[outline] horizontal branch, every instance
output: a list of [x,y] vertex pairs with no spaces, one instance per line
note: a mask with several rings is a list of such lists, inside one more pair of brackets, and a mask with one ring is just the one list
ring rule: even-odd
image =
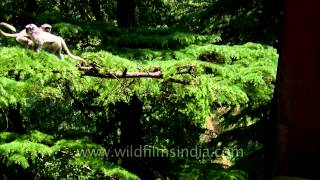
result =
[[[153,71],[145,72],[127,72],[127,68],[122,72],[105,72],[101,73],[94,65],[92,66],[85,66],[77,65],[78,69],[84,73],[83,75],[87,76],[103,78],[115,79],[122,78],[152,78],[163,79],[163,75],[159,67],[155,67]],[[196,83],[193,79],[192,81],[176,79],[175,79],[171,77],[167,79],[166,78],[165,82],[169,82],[181,84],[185,85],[189,85],[196,84]],[[194,65],[187,65],[182,68],[190,67],[194,69]],[[192,72],[180,72],[180,74],[190,73]]]
[[91,73],[85,73],[85,75],[90,76],[98,77],[103,78],[114,78],[112,79],[121,78],[143,78],[147,77],[154,78],[162,78],[162,74],[161,71],[156,71],[158,72],[129,72],[125,73],[117,72],[109,72],[93,74]]
[[80,70],[85,73],[84,74],[84,75],[89,76],[104,78],[109,78],[113,79],[120,78],[162,78],[163,76],[161,71],[157,69],[158,70],[147,72],[126,72],[126,70],[123,72],[107,72],[101,73],[94,67],[86,67],[78,66],[79,70]]

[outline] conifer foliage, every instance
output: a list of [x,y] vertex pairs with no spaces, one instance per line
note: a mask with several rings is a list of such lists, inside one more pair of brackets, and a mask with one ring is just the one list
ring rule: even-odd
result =
[[[277,58],[276,50],[271,47],[252,43],[236,46],[204,44],[206,45],[191,45],[182,49],[166,51],[168,55],[166,60],[158,50],[145,49],[143,54],[137,55],[130,58],[130,53],[125,56],[123,52],[117,55],[105,51],[81,53],[83,57],[90,60],[96,67],[97,73],[112,72],[121,72],[148,71],[157,66],[162,74],[163,78],[135,78],[107,79],[93,76],[88,76],[69,59],[59,60],[53,55],[44,52],[38,53],[18,47],[0,47],[1,97],[0,101],[1,113],[1,139],[0,152],[3,166],[10,175],[10,168],[17,168],[29,176],[54,177],[75,176],[92,177],[98,174],[102,177],[111,176],[123,177],[134,179],[138,177],[117,166],[111,164],[117,162],[116,158],[104,157],[83,157],[77,152],[82,149],[91,149],[104,151],[108,148],[121,147],[122,143],[128,141],[123,135],[130,127],[122,127],[127,123],[133,123],[136,118],[120,115],[126,113],[133,115],[136,108],[142,108],[137,113],[138,122],[132,126],[141,128],[131,131],[139,139],[140,145],[151,145],[164,150],[179,147],[207,146],[209,144],[202,141],[206,120],[216,115],[221,108],[230,108],[225,113],[224,118],[215,119],[218,124],[230,132],[237,127],[245,128],[262,120],[252,114],[241,115],[247,108],[265,106],[270,102],[274,86]],[[148,165],[156,160],[148,159],[144,161],[143,168],[150,166],[162,174],[169,173],[164,171],[162,165]],[[241,146],[247,149],[253,149],[251,140]],[[223,137],[227,136],[222,134],[218,138],[220,143],[226,141]],[[143,59],[150,53],[154,60]],[[169,158],[167,161],[173,166],[177,163]],[[179,176],[175,170],[167,176]],[[141,103],[134,103],[132,97],[137,97],[136,101]],[[217,145],[209,145],[211,149]],[[46,166],[50,170],[43,170]],[[136,173],[141,173],[129,168]],[[88,168],[88,172],[82,170]],[[133,109],[127,112],[128,108]]]

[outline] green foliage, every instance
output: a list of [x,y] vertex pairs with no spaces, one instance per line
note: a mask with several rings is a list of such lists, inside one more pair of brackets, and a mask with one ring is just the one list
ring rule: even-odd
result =
[[[140,179],[140,178],[133,174],[120,167],[104,161],[105,160],[93,158],[84,158],[80,156],[76,156],[76,158],[71,162],[74,166],[80,168],[78,169],[85,167],[83,166],[88,166],[92,168],[94,170],[90,172],[94,178],[94,175],[99,173],[104,174],[102,175],[106,177],[110,177],[117,178],[127,180],[136,180]],[[85,173],[81,173],[79,174],[83,174]]]
[[[151,71],[156,67],[160,68],[163,75],[162,79],[141,78],[137,79],[105,79],[85,76],[75,67],[75,63],[68,58],[60,60],[53,55],[45,52],[37,53],[17,47],[8,48],[0,47],[0,84],[1,102],[0,110],[1,126],[5,130],[7,123],[12,121],[10,113],[13,107],[20,107],[17,112],[21,114],[23,127],[30,133],[16,137],[9,134],[1,134],[1,155],[6,165],[22,166],[25,170],[41,177],[51,177],[64,178],[68,176],[80,175],[84,178],[115,176],[130,179],[138,178],[119,166],[119,159],[107,159],[114,162],[107,162],[100,156],[83,157],[78,154],[78,149],[93,149],[105,152],[105,144],[121,145],[121,133],[127,130],[122,129],[119,116],[122,112],[119,104],[131,105],[133,96],[137,96],[141,104],[142,110],[140,120],[143,133],[143,143],[167,150],[171,148],[182,147],[190,148],[203,143],[200,139],[201,132],[197,129],[203,128],[205,120],[215,114],[219,107],[259,107],[270,102],[274,86],[277,58],[276,50],[271,47],[253,43],[246,44],[233,46],[206,44],[190,45],[176,50],[130,49],[132,48],[116,49],[111,53],[101,50],[97,52],[85,52],[81,55],[98,68],[100,73],[109,72],[122,72],[126,69],[130,72]],[[232,131],[235,121],[244,124],[248,121],[253,124],[260,119],[256,116],[249,114],[230,122],[230,117],[222,117],[219,121],[227,123],[227,129]],[[204,54],[216,54],[224,62],[206,61],[201,61]],[[236,171],[224,171],[220,173],[218,177],[233,177]],[[249,149],[256,146],[243,142],[243,147]],[[183,158],[180,163],[170,162],[177,166],[186,163]],[[87,166],[91,169],[86,173]],[[226,135],[220,137],[230,137]],[[89,139],[94,139],[97,143]],[[31,131],[36,129],[40,131]]]
[[37,130],[32,130],[34,131],[30,131],[29,133],[24,135],[19,138],[19,139],[28,140],[32,142],[45,144],[48,145],[52,145],[54,141],[54,137],[51,135],[46,134],[41,132]]
[[[184,170],[180,173],[179,179],[183,180],[184,179],[192,179],[203,180],[207,179],[218,180],[244,180],[248,179],[248,175],[243,171],[239,170],[228,170],[220,168],[214,167],[215,166],[211,167],[210,166],[213,166],[209,164],[205,164],[201,165],[187,165]],[[210,167],[209,169],[208,166]]]
[[[1,77],[0,80],[0,108],[2,109],[6,109],[11,104],[15,105],[17,102],[18,101],[23,101],[23,99],[22,99],[24,92],[24,88],[25,84],[23,83],[17,82],[13,80]],[[17,91],[14,89],[17,88]],[[22,95],[22,98],[21,96]]]
[[[0,48],[1,59],[0,66],[1,66],[0,73],[1,76],[0,81],[0,94],[1,92],[0,107],[3,108],[7,108],[9,104],[13,104],[20,103],[25,104],[28,97],[38,91],[42,96],[51,96],[55,93],[56,97],[58,92],[51,89],[52,85],[58,87],[52,84],[57,81],[71,76],[79,74],[70,62],[66,61],[60,61],[53,55],[46,53],[40,53],[36,54],[29,50],[25,50],[20,48]],[[38,86],[34,86],[35,83]],[[49,89],[51,90],[49,95]],[[37,59],[36,61],[33,59]]]
[[[48,23],[53,25],[52,33],[63,37],[72,51],[85,58],[99,69],[99,73],[110,72],[133,72],[161,70],[162,78],[107,79],[85,76],[75,67],[75,63],[72,59],[59,60],[53,55],[45,52],[35,53],[22,47],[14,38],[0,37],[0,132],[0,165],[0,178],[7,179],[76,179],[140,179],[135,175],[120,166],[125,165],[126,159],[105,157],[100,155],[110,148],[121,147],[126,140],[123,135],[131,131],[130,137],[141,139],[140,144],[153,146],[159,151],[167,152],[171,148],[189,148],[199,145],[210,149],[228,147],[245,149],[244,158],[228,158],[235,165],[233,169],[222,169],[213,164],[212,159],[204,160],[180,158],[157,159],[147,158],[138,160],[126,167],[134,172],[141,167],[144,171],[137,175],[152,174],[155,178],[168,179],[246,179],[261,175],[261,156],[258,152],[263,150],[261,133],[263,123],[267,123],[270,110],[269,106],[273,93],[278,55],[273,47],[249,42],[257,42],[277,45],[281,12],[281,6],[273,1],[255,0],[240,1],[234,0],[193,0],[189,1],[177,0],[162,0],[134,1],[132,16],[138,27],[127,29],[118,28],[119,1],[113,0],[83,1],[79,0],[61,1],[52,0],[20,1],[7,0],[0,2],[0,19],[12,24],[19,30],[32,20],[38,25]],[[203,139],[207,119],[213,119],[222,130],[209,143]],[[79,153],[84,150],[95,150],[97,154],[90,152],[89,156]],[[246,43],[241,45],[213,45],[220,43]],[[132,98],[138,97],[137,104]],[[137,121],[136,125],[130,125],[133,121]]]
[[53,25],[53,30],[57,30],[57,33],[63,35],[63,37],[77,36],[78,33],[84,30],[79,26],[73,24],[67,23],[58,23]]
[[20,165],[21,167],[25,169],[29,167],[30,166],[27,159],[22,155],[18,154],[15,154],[13,155],[9,157],[8,157],[7,161],[7,165],[10,166],[12,164]]
[[[224,46],[212,45],[198,46],[194,45],[177,51],[171,51],[170,54],[175,54],[174,60],[166,59],[161,59],[162,54],[155,54],[154,61],[144,61],[140,62],[127,60],[106,52],[101,51],[97,53],[83,53],[83,56],[94,61],[100,68],[100,72],[111,71],[122,71],[127,68],[130,71],[147,71],[154,67],[160,67],[164,75],[164,80],[145,79],[113,81],[115,80],[101,80],[94,78],[81,78],[73,63],[58,60],[53,56],[46,53],[35,54],[30,51],[12,48],[1,48],[2,57],[1,66],[3,67],[0,72],[4,78],[2,87],[8,87],[2,90],[2,104],[15,104],[17,100],[20,103],[26,104],[29,109],[35,109],[36,104],[41,105],[43,109],[52,105],[57,107],[54,102],[61,102],[64,107],[68,107],[72,108],[73,104],[72,99],[67,93],[63,83],[69,83],[72,87],[71,91],[81,98],[83,93],[89,92],[90,89],[98,94],[92,104],[102,103],[105,108],[110,102],[125,101],[133,93],[137,93],[138,96],[149,101],[163,97],[171,97],[171,94],[176,94],[177,100],[168,98],[169,102],[173,102],[182,100],[186,102],[186,106],[183,111],[187,115],[194,114],[195,122],[201,122],[210,112],[209,104],[226,104],[230,105],[245,104],[249,102],[255,105],[263,104],[270,101],[274,82],[277,57],[276,51],[269,47],[264,47],[258,44],[249,43],[241,46]],[[225,60],[231,62],[234,56],[237,60],[232,64],[219,64],[203,62],[198,60],[204,52],[218,52]],[[179,66],[183,66],[187,64],[193,64],[197,68],[190,74],[178,74],[176,68]],[[185,86],[173,83],[167,84],[170,78],[188,81],[195,84],[191,86]],[[56,108],[51,110],[52,106],[47,112],[51,112],[51,116],[60,110]],[[39,103],[45,99],[50,100],[50,103]],[[80,118],[76,110],[73,118]],[[61,118],[61,123],[65,118],[59,116],[55,118]],[[18,83],[25,88],[20,87],[16,89]],[[62,103],[62,99],[71,101]],[[141,57],[137,56],[137,60],[141,61]],[[22,112],[30,113],[27,109]],[[12,82],[11,86],[8,82]],[[37,86],[33,86],[36,82]],[[12,80],[16,79],[20,81]]]
[[52,148],[55,152],[65,150],[70,151],[74,151],[78,149],[90,149],[103,150],[102,146],[100,145],[95,144],[87,138],[83,138],[85,139],[73,140],[61,140],[57,141],[53,147]]
[[[180,0],[171,1],[167,0],[152,0],[146,1],[136,0],[134,6],[135,12],[132,14],[139,27],[170,27],[178,27],[182,29],[186,29],[203,34],[221,34],[222,39],[226,42],[241,43],[249,41],[259,42],[271,44],[277,44],[279,34],[282,9],[281,4],[277,1],[253,0],[244,1],[230,0],[227,1],[221,0],[210,1],[206,0],[192,0],[188,1]],[[0,15],[1,19],[18,24],[22,27],[32,19],[36,23],[40,23],[48,22],[53,24],[63,22],[82,24],[87,24],[103,22],[111,23],[116,25],[118,20],[117,11],[117,0],[104,1],[100,0],[94,1],[86,1],[72,0],[65,2],[58,2],[54,0],[25,1],[20,3],[10,0],[1,2]],[[130,45],[137,47],[135,43],[139,42],[130,37]],[[26,9],[32,9],[32,12],[27,12]],[[89,33],[94,29],[89,28]],[[141,33],[139,39],[143,39]],[[120,42],[125,44],[125,40]],[[162,43],[167,43],[162,41],[157,47]],[[142,45],[147,45],[145,41]]]
[[226,63],[224,57],[220,54],[214,51],[212,52],[206,52],[200,55],[199,58],[204,61],[207,61],[213,63],[220,64],[224,64]]
[[153,35],[149,34],[150,29],[147,29],[146,33],[142,31],[138,32],[125,32],[115,39],[111,39],[108,41],[104,41],[108,44],[115,45],[119,47],[143,48],[179,48],[193,44],[214,43],[220,41],[220,37],[213,35],[201,35],[193,34],[185,32],[179,32],[169,33],[170,31],[163,30],[165,31],[160,33],[160,35],[156,34]]
[[[89,179],[98,175],[98,177],[102,176],[103,177],[115,177],[123,179],[139,179],[137,176],[114,164],[107,162],[103,160],[103,156],[106,151],[102,146],[94,143],[87,138],[82,139],[74,140],[65,140],[63,139],[58,141],[52,146],[52,150],[57,154],[62,151],[66,156],[68,162],[63,166],[70,166],[74,168],[69,168],[71,172],[65,172],[61,174],[67,174],[67,176],[77,176],[81,177],[85,179]],[[83,171],[84,167],[88,167],[87,171]],[[57,166],[56,168],[61,168],[61,166]],[[56,169],[52,171],[54,173]]]
[[227,1],[221,0],[215,1],[204,1],[207,2],[204,6],[193,13],[188,14],[185,18],[192,18],[196,20],[190,21],[186,20],[188,26],[196,31],[206,33],[219,33],[224,41],[224,42],[241,43],[251,41],[253,41],[271,45],[279,45],[278,43],[280,32],[280,24],[282,9],[280,1],[249,0],[247,1],[235,1],[231,0]]
[[[125,179],[139,179],[137,176],[118,166],[103,160],[103,155],[95,156],[90,150],[98,152],[106,152],[106,150],[100,145],[94,143],[87,138],[75,140],[64,140],[64,139],[53,142],[53,136],[38,131],[34,131],[26,135],[21,135],[5,132],[1,132],[1,139],[9,139],[9,135],[12,141],[10,142],[0,144],[0,156],[3,160],[2,163],[4,163],[9,167],[16,165],[28,170],[36,174],[36,176],[51,178],[80,177],[86,179],[91,179],[95,177],[105,178],[109,177]],[[50,140],[52,146],[50,147],[46,145]],[[16,140],[12,139],[12,135],[16,137]],[[86,171],[82,170],[87,167]]]
[[[170,48],[173,49],[182,48],[193,44],[216,43],[222,40],[218,35],[213,34],[207,35],[199,34],[195,34],[183,29],[163,27],[155,28],[147,27],[149,28],[121,29],[117,29],[114,24],[109,23],[89,25],[83,24],[81,27],[70,24],[64,23],[60,23],[52,26],[57,29],[60,34],[74,44],[78,44],[81,48],[86,49],[92,47],[97,50],[106,48],[105,45],[108,45],[107,48],[119,48],[123,47],[130,48],[141,48],[164,49]],[[71,38],[74,41],[70,41]]]
[[15,139],[16,138],[16,134],[11,132],[0,132],[0,141],[1,145],[3,143],[9,142]]
[[40,144],[25,140],[16,140],[9,143],[1,144],[0,147],[0,154],[2,157],[6,157],[4,159],[8,166],[12,164],[16,164],[20,165],[24,168],[28,168],[30,165],[30,161],[35,162],[36,158],[42,158],[45,156],[52,154],[52,150],[47,146],[42,144]]

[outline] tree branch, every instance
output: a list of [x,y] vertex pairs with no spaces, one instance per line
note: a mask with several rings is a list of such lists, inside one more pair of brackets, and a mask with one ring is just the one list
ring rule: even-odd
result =
[[158,69],[154,71],[144,72],[127,72],[126,70],[122,72],[107,72],[101,73],[94,67],[77,66],[80,71],[84,72],[84,75],[89,76],[104,78],[109,78],[113,79],[122,78],[163,78],[162,72]]
[[[152,78],[163,79],[163,75],[159,67],[155,67],[152,71],[144,72],[127,72],[127,68],[122,72],[104,72],[102,73],[97,69],[95,64],[91,64],[91,66],[85,66],[77,65],[78,69],[83,72],[83,75],[87,76],[105,78],[113,79],[124,78]],[[192,74],[193,71],[195,67],[195,65],[186,65],[184,66],[178,66],[177,69],[178,73],[176,74]],[[170,82],[177,83],[185,85],[190,85],[195,83],[194,79],[190,81],[188,80],[184,80],[176,79],[172,77],[169,78],[164,81],[166,82]]]

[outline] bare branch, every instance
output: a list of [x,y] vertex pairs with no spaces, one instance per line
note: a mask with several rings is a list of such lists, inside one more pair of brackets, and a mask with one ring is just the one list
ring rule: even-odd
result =
[[[163,79],[163,75],[159,67],[154,68],[152,71],[144,72],[127,72],[127,68],[122,72],[105,72],[101,73],[95,66],[96,65],[89,66],[85,66],[77,65],[78,69],[84,73],[83,75],[87,76],[103,78],[115,79],[122,78],[152,78]],[[195,84],[197,83],[193,80],[189,81],[190,80],[183,80],[177,79],[170,77],[171,78],[165,80],[165,82],[180,83],[178,84],[189,85]],[[191,74],[195,66],[193,65],[184,65],[186,66],[177,67],[177,71],[180,71],[179,74]],[[185,71],[181,71],[182,69],[186,69]]]
[[105,72],[101,73],[94,67],[92,67],[78,66],[79,70],[80,70],[85,73],[84,74],[84,75],[89,76],[104,78],[109,78],[113,79],[122,78],[162,78],[163,76],[161,71],[160,70],[148,72],[127,72],[126,70],[123,72]]

